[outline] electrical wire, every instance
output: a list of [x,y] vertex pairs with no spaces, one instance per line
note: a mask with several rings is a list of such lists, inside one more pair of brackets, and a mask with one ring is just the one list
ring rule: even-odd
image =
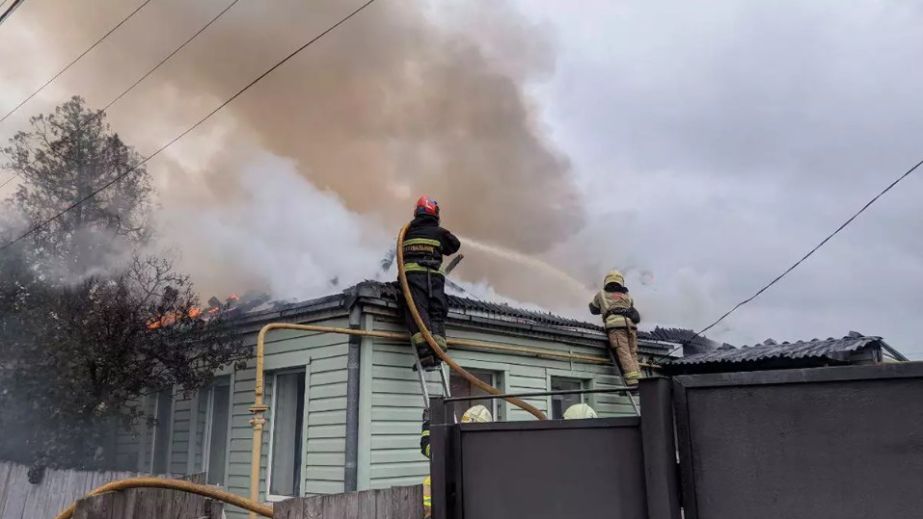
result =
[[194,130],[257,83],[302,51],[328,34],[376,1],[368,0],[349,14],[283,58],[246,85],[206,115],[146,157],[133,167],[120,174],[108,182],[49,218],[32,227],[18,237],[0,247],[0,251],[4,250],[38,231],[60,217],[84,203],[136,171],[152,159]]
[[923,165],[923,160],[921,160],[888,185],[832,232],[828,235],[807,253],[775,278],[752,295],[737,304],[713,322],[696,333],[677,347],[653,360],[654,362],[670,356],[675,352],[708,331],[728,317],[738,309],[752,301],[778,282],[795,269],[855,220],[880,198]]
[[[88,122],[93,119],[99,117],[147,78],[168,61],[197,37],[235,5],[240,1],[234,0],[191,36],[166,56],[159,62],[107,104],[92,117],[88,119]],[[21,175],[14,172],[14,175],[0,186],[0,190],[4,187],[16,177]]]
[[239,2],[239,0],[233,0],[221,11],[185,41],[166,56],[159,62],[131,85],[102,108],[101,112],[104,112],[116,103],[168,61],[207,29],[216,21]]
[[[0,25],[22,4],[26,0],[13,0],[13,4],[8,8],[0,14]],[[0,4],[1,9],[9,0],[5,0]]]
[[1,190],[7,185],[15,179],[18,175],[17,173],[12,174],[7,180],[0,184],[0,190]]
[[149,4],[151,0],[145,0],[137,7],[117,24],[113,27],[94,43],[43,84],[36,90],[29,95],[1,118],[0,122],[4,121],[64,73],[71,67],[100,44],[142,9]]

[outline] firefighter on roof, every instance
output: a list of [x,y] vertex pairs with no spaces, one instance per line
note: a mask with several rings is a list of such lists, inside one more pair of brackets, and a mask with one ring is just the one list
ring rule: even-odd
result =
[[641,374],[638,361],[637,326],[641,319],[639,312],[635,309],[633,300],[624,282],[624,276],[618,271],[614,270],[605,276],[603,289],[599,292],[589,304],[590,312],[595,315],[601,314],[607,331],[610,346],[615,352],[622,371],[626,385],[633,386],[637,384]]
[[[418,311],[424,323],[428,327],[436,342],[445,350],[446,346],[445,322],[448,312],[448,303],[445,293],[445,281],[442,266],[443,257],[456,253],[460,247],[460,241],[450,232],[440,226],[440,210],[437,202],[426,196],[421,196],[416,205],[413,219],[406,232],[403,244],[404,267],[408,284]],[[413,346],[417,349],[422,365],[426,370],[438,367],[440,361],[429,347],[409,312],[405,312],[405,318]]]

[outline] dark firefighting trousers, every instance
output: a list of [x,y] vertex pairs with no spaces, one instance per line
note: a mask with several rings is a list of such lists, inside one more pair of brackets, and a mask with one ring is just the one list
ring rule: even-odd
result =
[[[445,293],[445,280],[443,275],[435,272],[406,272],[406,278],[417,310],[423,322],[440,345],[445,348],[445,324],[448,313],[448,303]],[[435,355],[426,343],[410,312],[405,310],[405,322],[412,341],[421,358]]]

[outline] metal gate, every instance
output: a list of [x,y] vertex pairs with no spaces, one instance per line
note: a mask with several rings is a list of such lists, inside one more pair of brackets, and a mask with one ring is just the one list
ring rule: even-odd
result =
[[565,421],[452,424],[452,405],[463,399],[433,400],[432,469],[434,517],[438,519],[554,519],[596,517],[619,519],[680,519],[735,519],[866,519],[923,517],[923,363],[684,376],[641,381],[641,417]]
[[674,378],[674,392],[686,519],[854,519],[923,517],[923,363],[900,364],[745,373],[684,376]]

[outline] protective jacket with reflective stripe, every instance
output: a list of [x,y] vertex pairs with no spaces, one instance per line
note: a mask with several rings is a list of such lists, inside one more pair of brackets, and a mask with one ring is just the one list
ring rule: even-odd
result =
[[429,270],[433,272],[439,272],[444,255],[450,255],[456,253],[460,247],[460,241],[449,231],[439,226],[438,218],[428,215],[422,215],[414,218],[409,225],[402,244],[403,250],[405,269],[409,272]]
[[601,290],[594,298],[589,305],[591,313],[595,315],[602,314],[606,329],[629,327],[636,328],[640,320],[640,315],[634,307],[634,303],[632,297],[626,292],[611,291]]

